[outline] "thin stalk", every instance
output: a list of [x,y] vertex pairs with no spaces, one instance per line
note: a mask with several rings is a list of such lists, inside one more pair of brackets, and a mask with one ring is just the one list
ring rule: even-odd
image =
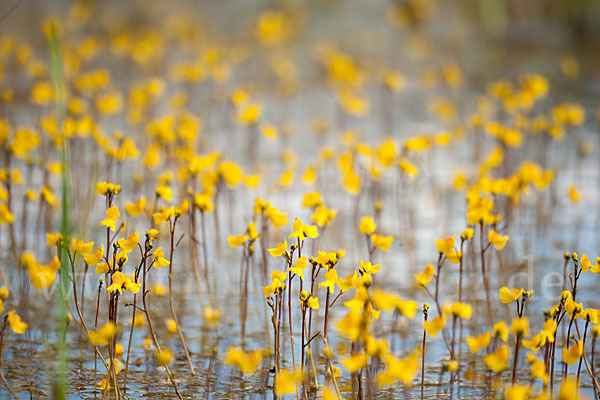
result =
[[173,256],[175,248],[174,239],[174,235],[177,218],[171,223],[170,242],[169,269],[168,280],[169,278],[169,304],[172,317],[175,322],[178,334],[184,350],[188,363],[190,370],[192,375],[196,375],[193,367],[188,349],[186,345],[184,337],[180,327],[173,303],[172,290],[172,278]]

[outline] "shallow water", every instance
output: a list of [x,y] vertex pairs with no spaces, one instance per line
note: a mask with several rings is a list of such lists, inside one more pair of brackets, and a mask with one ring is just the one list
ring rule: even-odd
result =
[[[205,122],[198,148],[219,151],[251,171],[252,163],[248,156],[248,132],[230,122],[227,94],[240,84],[252,81],[263,108],[263,120],[292,127],[281,143],[298,154],[299,171],[317,159],[317,150],[325,146],[338,147],[341,134],[352,128],[367,144],[379,143],[389,136],[399,141],[416,135],[451,129],[426,111],[425,101],[441,94],[457,102],[461,117],[472,111],[476,97],[485,93],[485,84],[491,79],[512,79],[524,73],[541,73],[548,77],[552,90],[545,107],[569,99],[585,106],[589,122],[568,133],[562,142],[533,138],[511,154],[515,169],[523,159],[532,159],[560,171],[548,191],[525,196],[509,225],[510,240],[500,259],[493,255],[492,294],[497,297],[500,286],[531,288],[536,294],[526,305],[533,332],[543,324],[543,311],[559,301],[562,276],[563,251],[596,254],[600,221],[597,204],[600,185],[596,114],[599,84],[591,67],[599,60],[585,40],[575,44],[564,26],[555,21],[520,22],[501,40],[486,40],[479,33],[483,28],[467,7],[442,0],[434,18],[399,31],[385,22],[386,1],[314,1],[300,6],[298,13],[305,25],[280,51],[296,62],[301,91],[292,97],[282,97],[276,90],[275,77],[266,70],[265,60],[273,55],[261,48],[233,72],[231,80],[222,85],[173,83],[169,93],[182,89],[190,91],[190,110]],[[256,374],[244,376],[222,362],[227,348],[241,343],[239,316],[240,250],[227,247],[226,235],[241,233],[252,218],[253,198],[262,196],[293,218],[309,219],[309,211],[300,207],[305,192],[318,189],[339,214],[315,243],[306,243],[311,252],[343,248],[348,251],[339,266],[340,277],[348,275],[367,256],[363,238],[356,233],[357,216],[373,214],[374,198],[363,192],[358,202],[342,190],[334,162],[324,167],[314,188],[297,183],[290,191],[272,189],[282,168],[281,146],[261,140],[256,149],[264,180],[256,190],[238,189],[224,194],[220,208],[220,247],[211,239],[207,255],[216,291],[212,298],[195,290],[188,240],[175,252],[174,303],[198,374],[191,376],[177,334],[167,334],[164,320],[170,317],[167,297],[150,296],[152,314],[162,345],[175,351],[172,367],[184,398],[273,398],[272,358],[266,357]],[[396,173],[387,173],[370,189],[379,190],[384,212],[378,223],[381,231],[395,236],[391,251],[374,255],[383,268],[375,278],[377,287],[420,303],[431,299],[413,283],[412,276],[437,257],[434,240],[465,229],[465,196],[451,189],[456,170],[475,171],[474,144],[463,141],[415,157],[420,170],[419,178],[403,186],[403,207],[397,207]],[[118,29],[119,21],[135,21],[134,26],[160,29],[165,15],[197,15],[208,38],[189,50],[166,46],[164,60],[136,71],[130,60],[109,56],[95,64],[112,69],[116,85],[126,88],[136,81],[169,74],[167,59],[190,59],[213,41],[229,49],[240,43],[255,49],[248,28],[255,14],[276,4],[255,1],[181,2],[171,5],[138,3],[124,6],[115,2],[100,8],[92,22],[75,32],[109,37],[105,29]],[[3,366],[4,374],[21,398],[52,398],[57,340],[54,321],[55,295],[29,290],[27,303],[15,294],[7,300],[32,327],[25,335],[6,337]],[[316,41],[329,39],[374,71],[381,64],[400,69],[406,75],[407,89],[388,99],[374,82],[367,85],[372,111],[365,119],[341,114],[314,53]],[[120,171],[96,159],[93,143],[76,139],[72,149],[72,165],[86,166],[74,170],[75,232],[83,232],[87,240],[100,240],[101,229],[97,225],[104,212],[99,200],[88,210],[86,196],[97,180],[112,179]],[[474,357],[463,344],[463,365],[473,368],[473,377],[450,383],[448,374],[440,375],[440,360],[449,358],[443,342],[437,338],[427,343],[425,398],[489,398],[495,393],[481,357]],[[152,352],[143,348],[147,333],[145,328],[134,330],[126,396],[132,398],[166,399],[175,397],[163,367],[158,366]],[[102,398],[101,391],[92,389],[105,372],[100,362],[94,375],[94,352],[74,322],[69,330],[68,399]],[[248,304],[247,349],[272,348],[272,334],[261,290],[259,251],[254,261]],[[48,50],[40,33],[29,30],[23,22],[34,24],[48,11],[60,17],[66,13],[67,1],[37,7],[27,4],[17,7],[3,23],[0,33],[26,37],[42,55]],[[423,90],[418,79],[425,66],[438,66],[450,60],[460,65],[465,75],[465,87],[458,91]],[[473,318],[465,323],[465,336],[482,333],[486,299],[479,275],[471,273],[465,300],[474,306]],[[139,186],[132,185],[133,175],[145,173],[139,162],[121,168],[124,189],[119,205],[138,198],[140,193],[151,193],[161,171],[151,172]],[[420,345],[422,330],[420,310],[413,322],[400,317],[398,334],[391,341],[400,355]],[[41,117],[42,111],[29,109],[25,88],[16,101],[1,112],[19,125]],[[567,81],[556,68],[560,54],[575,54],[580,61],[582,71],[579,80]],[[597,275],[582,279],[578,294],[586,307],[600,308]],[[446,262],[440,294],[445,301],[455,301],[458,269]],[[421,398],[416,378],[411,385],[377,390],[376,398]],[[143,129],[130,129],[122,115],[103,121],[104,131],[125,130],[142,144],[145,139]],[[87,278],[85,303],[86,319],[91,325],[96,299],[97,277],[91,269]],[[29,241],[41,258],[46,259],[45,240],[31,223],[26,226]],[[122,328],[117,340],[127,347],[132,307],[124,307],[118,312]],[[224,313],[216,328],[203,321],[203,307],[213,303]],[[567,200],[564,189],[575,182],[582,193],[583,201],[574,205]],[[312,126],[314,117],[324,117],[332,124],[328,133],[316,134]],[[288,235],[290,226],[269,233],[269,248]],[[379,332],[391,332],[392,316],[387,313],[375,326]],[[351,393],[350,375],[345,372],[338,383],[343,394]],[[152,270],[152,282],[167,286],[167,272]],[[582,394],[593,397],[590,376],[582,373]],[[509,321],[514,310],[495,305],[494,314]],[[595,148],[589,155],[581,156],[576,149],[585,140]],[[167,104],[158,104],[152,111],[154,118],[169,112]],[[288,340],[283,340],[283,365],[290,366]],[[528,383],[527,365],[521,360],[519,382]],[[344,307],[339,303],[330,316],[334,322],[343,316]],[[479,156],[491,150],[492,141],[482,138]],[[284,267],[278,259],[268,258],[269,271]],[[149,225],[136,220],[127,228],[145,230]],[[332,349],[349,345],[333,335]],[[207,232],[216,232],[213,217],[207,218]],[[59,217],[50,215],[48,225],[56,229]],[[320,373],[326,369],[321,356],[316,361]],[[468,260],[464,268],[470,271],[479,267]],[[9,393],[0,386],[0,397],[9,399]],[[503,372],[502,381],[510,381],[510,371]],[[314,354],[320,354],[321,343],[315,342]],[[131,294],[126,295],[121,304],[132,302]],[[322,325],[322,315],[317,315],[315,326]],[[9,283],[19,286],[16,273]],[[324,383],[324,373],[319,374],[320,385]],[[2,229],[3,241],[9,233]],[[412,49],[419,42],[424,48]],[[37,175],[30,182],[42,181]]]

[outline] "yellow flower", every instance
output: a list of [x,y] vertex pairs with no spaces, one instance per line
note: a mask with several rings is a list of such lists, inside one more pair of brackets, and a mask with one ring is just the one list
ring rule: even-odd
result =
[[130,235],[125,239],[126,238],[119,239],[117,240],[117,244],[120,249],[127,254],[134,250],[137,246],[139,242],[139,233],[137,230],[136,232]]
[[293,372],[284,369],[275,377],[275,381],[274,385],[275,391],[278,396],[283,396],[295,392],[297,385],[301,380],[301,374],[299,371]]
[[194,206],[198,209],[203,213],[210,212],[214,207],[211,200],[211,196],[209,194],[205,193],[199,193],[194,196]]
[[108,323],[94,331],[89,331],[89,339],[92,344],[96,346],[109,344],[108,342],[116,333],[116,327],[113,322],[108,322]]
[[512,333],[516,336],[527,336],[529,332],[529,326],[527,318],[521,317],[520,318],[516,318],[512,321],[511,328],[511,333]]
[[258,350],[246,352],[238,347],[231,347],[227,352],[224,361],[225,365],[234,365],[238,367],[242,373],[246,374],[250,374],[254,373],[257,369],[262,359],[262,352]]
[[227,239],[228,243],[231,248],[234,248],[243,245],[248,239],[248,235],[240,235],[242,234],[235,236],[229,235]]
[[578,345],[580,344],[573,344],[571,347],[562,349],[562,360],[569,365],[575,364],[581,357],[583,353],[583,349]]
[[170,333],[174,333],[177,332],[177,325],[175,321],[175,320],[168,318],[170,319],[165,320],[165,324],[168,332]]
[[157,239],[159,235],[159,231],[155,229],[148,229],[145,234],[147,238],[151,241],[155,240]]
[[499,348],[494,352],[484,357],[484,361],[487,366],[495,372],[499,372],[503,371],[508,367],[509,351],[508,346],[503,346]]
[[466,340],[468,346],[471,352],[475,354],[481,349],[486,348],[490,344],[491,340],[491,334],[489,331],[474,337],[467,337]]
[[522,385],[515,385],[506,389],[506,400],[526,400],[530,398],[530,394],[531,390],[528,386]]
[[452,250],[446,253],[445,254],[446,258],[453,264],[459,264],[462,257],[462,252],[453,250],[452,248]]
[[386,236],[386,237],[375,234],[374,234],[372,235],[371,236],[371,240],[374,246],[384,251],[388,251],[391,246],[391,244],[393,240],[393,236]]
[[337,283],[338,279],[338,275],[336,270],[332,268],[325,275],[325,281],[319,285],[319,289],[320,288],[324,286],[328,289],[330,293],[333,293],[335,288],[335,284]]
[[424,321],[424,328],[429,336],[434,337],[439,333],[439,331],[443,329],[445,325],[445,315],[441,315],[443,316],[438,316],[433,319],[434,320],[428,321]]
[[500,300],[502,303],[507,304],[511,303],[517,300],[521,297],[525,290],[521,289],[517,289],[517,288],[510,289],[506,287],[502,287],[499,291]]
[[316,223],[318,227],[322,227],[330,224],[336,216],[337,212],[336,210],[329,209],[323,205],[318,205],[315,210],[311,217],[312,222]]
[[472,310],[470,305],[458,302],[455,302],[450,308],[450,312],[457,317],[464,319],[470,319],[472,314]]
[[19,315],[15,314],[15,310],[12,310],[8,312],[8,320],[10,328],[17,334],[22,334],[26,331],[29,326],[28,324],[22,321]]
[[507,342],[508,338],[508,329],[505,321],[499,321],[493,325],[493,336],[495,337],[499,337],[505,342]]
[[491,244],[498,250],[502,250],[505,246],[509,238],[509,236],[502,236],[497,232],[491,229],[488,233],[488,239]]
[[439,239],[435,240],[435,244],[437,249],[439,253],[447,253],[453,251],[454,247],[455,239],[455,235],[452,237],[447,237],[443,239]]
[[95,194],[107,195],[108,194],[117,194],[121,192],[121,186],[108,182],[97,182],[95,190]]
[[299,240],[303,240],[307,237],[314,238],[318,238],[318,230],[317,226],[304,224],[299,218],[296,218],[293,224],[293,232],[287,238],[298,238]]
[[287,240],[284,240],[284,242],[277,243],[276,247],[274,248],[268,249],[268,252],[272,255],[270,256],[277,257],[282,256],[282,255],[287,253]]
[[218,170],[219,174],[225,182],[229,187],[234,187],[240,183],[243,179],[243,171],[239,166],[232,162],[225,161],[218,164]]
[[374,274],[378,272],[380,268],[380,264],[376,264],[374,265],[369,262],[364,262],[361,258],[360,262],[360,266],[359,271],[363,274]]
[[26,252],[22,257],[22,265],[29,270],[29,274],[32,285],[35,289],[44,289],[50,286],[54,283],[56,277],[56,273],[61,266],[57,257],[56,256],[49,265],[45,266],[38,263],[32,253]]
[[0,204],[0,223],[3,224],[9,224],[13,222],[14,220],[14,216],[10,211],[6,205],[7,204]]
[[57,233],[48,233],[46,234],[47,240],[47,246],[50,247],[54,246],[58,244],[62,238],[62,234],[59,232],[55,232]]
[[153,253],[152,257],[153,259],[153,266],[156,268],[161,268],[169,265],[170,263],[171,262],[164,258],[164,253],[162,249],[162,247],[158,247]]
[[132,203],[128,203],[124,206],[126,211],[130,216],[134,217],[138,215],[144,211],[146,206],[146,199],[143,195],[140,199]]
[[466,228],[461,235],[461,239],[466,241],[472,239],[474,234],[474,229],[470,228]]
[[72,240],[71,249],[72,252],[81,254],[83,256],[87,256],[91,254],[93,249],[94,241],[86,243],[81,240],[73,238]]
[[304,197],[302,201],[302,207],[307,208],[314,208],[322,204],[321,195],[319,192],[307,192]]
[[380,386],[392,386],[396,380],[399,380],[405,384],[409,384],[417,371],[419,366],[419,355],[417,352],[413,352],[410,356],[404,359],[396,360],[392,354],[385,358],[386,368],[383,372],[378,375],[377,380],[377,384]]
[[175,208],[171,206],[171,207],[167,208],[163,208],[157,212],[153,213],[153,217],[154,221],[156,224],[160,224],[168,222],[171,218],[175,216]]
[[300,301],[302,305],[303,309],[307,307],[317,310],[320,308],[318,298],[314,297],[310,293],[303,290],[300,293]]
[[351,373],[353,373],[360,369],[366,367],[368,359],[368,354],[359,353],[352,356],[348,358],[342,359],[342,365]]
[[375,230],[376,229],[376,225],[372,217],[363,217],[359,225],[359,231],[364,234],[368,235],[372,234]]
[[105,219],[101,221],[100,226],[105,226],[113,231],[116,230],[116,220],[120,217],[120,213],[117,207],[113,206],[110,206],[106,211],[106,217]]
[[167,202],[171,202],[173,195],[173,191],[167,186],[163,184],[159,184],[156,188],[155,192],[157,196],[163,199]]
[[173,352],[166,348],[164,348],[159,351],[156,351],[154,355],[158,362],[162,365],[166,365],[170,363],[173,357]]
[[422,273],[415,274],[414,277],[418,283],[419,284],[423,286],[425,286],[430,282],[432,278],[435,274],[435,269],[429,262]]
[[287,214],[281,212],[277,209],[273,207],[269,207],[268,210],[268,215],[269,219],[273,224],[276,228],[278,228],[287,224],[288,223],[287,218]]
[[307,267],[308,263],[308,261],[307,257],[301,257],[296,260],[294,267],[288,268],[288,271],[293,273],[297,275],[303,280],[303,270]]
[[260,236],[257,230],[256,225],[254,222],[250,222],[247,227],[246,232],[248,239],[252,242],[256,241],[259,237]]
[[581,200],[581,196],[579,192],[577,191],[576,187],[572,185],[572,186],[569,187],[568,192],[568,196],[571,202],[575,203]]

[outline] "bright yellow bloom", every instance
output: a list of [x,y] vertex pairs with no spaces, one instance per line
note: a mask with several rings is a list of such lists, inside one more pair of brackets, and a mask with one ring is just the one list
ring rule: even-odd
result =
[[282,255],[287,253],[287,240],[284,240],[284,242],[278,242],[275,248],[268,249],[268,252],[274,257],[278,257]]
[[48,233],[46,234],[47,240],[47,246],[50,247],[54,246],[58,244],[62,238],[62,233],[58,232],[54,233]]
[[376,225],[372,217],[363,217],[359,225],[359,231],[364,234],[368,235],[372,234],[375,230],[376,229]]
[[246,352],[238,347],[231,347],[227,352],[224,361],[225,365],[234,365],[238,367],[242,373],[247,374],[253,374],[257,369],[261,361],[263,356],[262,351],[257,350],[249,352]]
[[307,237],[314,238],[318,238],[318,230],[317,226],[304,224],[299,218],[296,218],[293,224],[293,232],[287,238],[298,238],[299,240],[303,240]]
[[307,192],[304,197],[302,201],[302,207],[307,208],[314,208],[322,204],[321,195],[319,192]]
[[94,331],[89,331],[89,339],[92,344],[96,346],[109,344],[108,342],[116,333],[116,327],[113,322],[108,322],[108,323]]
[[499,337],[505,342],[507,342],[508,338],[508,328],[505,321],[499,321],[493,325],[493,336],[495,337]]
[[563,348],[562,351],[562,360],[569,365],[575,364],[581,357],[583,353],[583,350],[579,344],[574,344],[568,348]]
[[164,252],[162,249],[162,247],[158,247],[153,253],[152,257],[153,259],[153,266],[156,268],[161,268],[169,265],[170,261],[164,258]]
[[393,240],[393,236],[381,236],[376,234],[372,234],[374,235],[371,235],[371,240],[374,246],[384,251],[388,251],[391,246],[391,244]]
[[294,267],[288,268],[288,271],[293,273],[297,275],[303,280],[303,270],[307,267],[308,263],[308,261],[307,257],[301,257],[296,260]]
[[174,333],[177,332],[177,326],[176,321],[170,318],[165,320],[165,324],[168,332],[170,333]]
[[117,230],[116,229],[116,220],[120,217],[120,213],[117,207],[113,206],[110,206],[106,211],[106,218],[100,222],[100,226],[105,226],[113,231]]
[[136,232],[130,235],[125,239],[126,238],[119,239],[117,240],[117,244],[120,249],[127,254],[134,250],[137,246],[139,242],[139,231],[134,231]]
[[228,243],[231,248],[234,248],[243,245],[248,239],[248,235],[240,235],[242,234],[235,236],[229,235],[227,239]]
[[5,204],[0,204],[0,223],[3,224],[9,224],[13,222],[14,220],[14,216]]
[[331,209],[329,209],[323,205],[318,205],[315,210],[311,217],[311,221],[317,224],[317,226],[321,227],[329,225],[335,217],[338,211]]
[[91,254],[93,249],[94,242],[90,242],[86,243],[82,240],[77,239],[73,238],[72,240],[71,249],[72,252],[81,254],[83,256],[87,256]]
[[465,303],[455,302],[450,308],[450,312],[454,315],[459,318],[466,319],[470,319],[472,314],[472,309],[470,305]]
[[162,351],[156,351],[154,355],[158,362],[162,365],[166,365],[170,363],[173,357],[173,352],[166,348],[164,348],[160,350]]
[[509,236],[502,236],[497,232],[491,229],[488,233],[488,239],[491,244],[498,250],[502,250],[505,246],[509,238]]
[[405,359],[396,360],[392,354],[385,358],[386,368],[377,378],[377,384],[380,386],[390,386],[394,384],[394,382],[398,380],[404,383],[405,385],[410,383],[419,367],[419,354],[415,352]]
[[512,321],[511,328],[511,333],[512,333],[516,336],[527,336],[529,332],[529,326],[527,318],[521,317],[520,318],[516,318]]
[[146,199],[143,195],[140,199],[132,203],[128,203],[124,206],[126,211],[130,216],[134,217],[138,215],[144,211],[146,206]]
[[461,239],[466,241],[472,239],[474,234],[474,229],[470,228],[466,228],[461,235]]
[[581,196],[579,192],[577,191],[576,187],[572,185],[572,186],[569,187],[568,192],[568,196],[571,202],[575,203],[581,200]]
[[302,307],[304,309],[308,307],[317,310],[319,309],[319,305],[318,298],[314,297],[310,293],[303,290],[302,289],[299,296]]
[[376,264],[374,265],[369,262],[364,262],[361,258],[360,262],[360,266],[359,271],[363,274],[374,274],[378,272],[380,268],[380,264]]
[[352,356],[348,358],[342,359],[342,365],[351,373],[353,373],[360,369],[366,367],[368,359],[368,354],[359,353]]
[[439,253],[446,253],[451,252],[454,248],[455,239],[455,235],[452,237],[447,237],[443,239],[439,239],[435,240],[435,244],[437,249]]
[[330,293],[333,293],[335,288],[335,284],[337,283],[338,279],[338,275],[336,270],[332,268],[325,275],[325,281],[319,285],[319,289],[320,288],[324,286],[328,289]]
[[503,346],[498,348],[495,352],[485,356],[484,361],[487,366],[495,372],[499,372],[503,371],[508,367],[509,351],[508,346]]
[[530,398],[531,389],[527,386],[523,385],[514,385],[506,389],[506,395],[505,393],[506,400],[526,400]]
[[430,282],[432,278],[435,274],[435,269],[429,262],[422,273],[415,274],[414,277],[418,283],[419,284],[423,286],[425,286]]
[[489,331],[474,337],[466,337],[466,341],[471,352],[475,354],[480,350],[487,347],[491,341],[491,334]]
[[171,218],[175,216],[176,211],[174,207],[170,206],[172,207],[167,208],[163,208],[157,212],[153,214],[153,218],[156,224],[160,224],[168,222]]
[[510,289],[506,287],[502,287],[499,291],[500,300],[502,303],[507,304],[511,303],[517,300],[521,297],[525,290],[521,289],[517,289],[517,288]]
[[156,188],[155,192],[157,196],[163,199],[167,202],[171,202],[173,195],[173,191],[167,186],[163,184],[159,184]]
[[429,336],[434,337],[439,333],[439,331],[443,329],[445,325],[445,315],[441,315],[443,316],[438,316],[433,319],[434,320],[428,321],[424,321],[424,327],[426,331]]
[[108,194],[119,194],[121,191],[121,186],[108,182],[97,182],[95,190],[95,194],[107,195]]
[[15,314],[15,310],[12,310],[8,312],[8,320],[10,328],[17,334],[22,334],[26,331],[29,326],[28,324],[22,321],[19,315]]
[[283,396],[295,392],[297,385],[301,380],[301,375],[299,371],[293,372],[286,370],[282,370],[275,378],[274,388],[278,396]]

